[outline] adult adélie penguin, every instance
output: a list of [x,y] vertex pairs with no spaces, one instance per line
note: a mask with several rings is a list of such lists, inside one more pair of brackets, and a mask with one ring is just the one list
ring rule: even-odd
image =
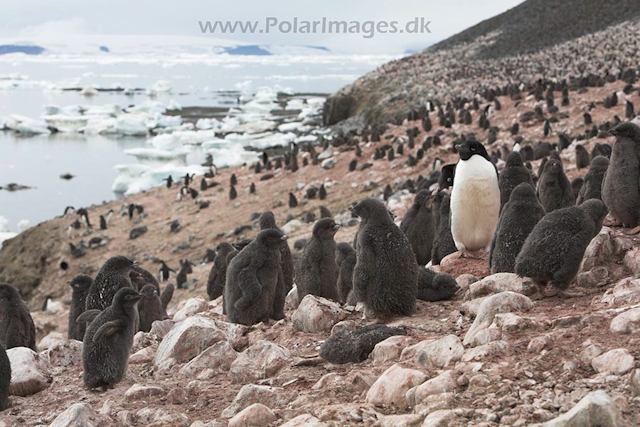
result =
[[453,239],[458,250],[468,257],[470,252],[477,252],[483,250],[488,251],[496,229],[500,210],[500,193],[497,170],[491,161],[484,146],[478,141],[468,140],[457,146],[460,159],[456,166],[455,175],[451,197],[451,230]]

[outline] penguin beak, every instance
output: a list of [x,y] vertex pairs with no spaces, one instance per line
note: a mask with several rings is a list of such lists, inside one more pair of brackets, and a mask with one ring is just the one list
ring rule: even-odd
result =
[[354,205],[350,205],[348,208],[349,211],[354,212],[355,208],[355,206]]
[[288,238],[288,236],[287,235],[283,235],[281,238],[282,241],[286,241]]
[[342,227],[338,224],[335,224],[333,228],[336,232],[338,230]]

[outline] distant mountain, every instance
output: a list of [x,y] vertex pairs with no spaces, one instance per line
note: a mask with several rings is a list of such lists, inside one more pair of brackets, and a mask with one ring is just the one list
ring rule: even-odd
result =
[[241,55],[322,55],[331,53],[326,47],[316,46],[264,45],[256,45],[240,41],[207,37],[152,35],[67,35],[35,37],[16,39],[0,39],[0,55],[18,53],[33,55],[59,54],[96,55],[110,54],[115,55],[139,55],[156,54],[160,55],[183,54],[218,54]]
[[528,0],[506,12],[484,21],[431,47],[427,51],[434,51],[451,48],[464,43],[474,42],[482,38],[487,40],[486,44],[478,48],[475,57],[480,58],[496,58],[524,53],[529,53],[602,30],[612,25],[631,20],[640,16],[640,0]]

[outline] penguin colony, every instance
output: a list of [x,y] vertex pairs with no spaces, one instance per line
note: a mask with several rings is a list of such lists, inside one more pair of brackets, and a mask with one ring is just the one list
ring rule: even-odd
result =
[[[223,298],[224,313],[230,322],[249,326],[285,319],[285,297],[295,286],[298,304],[308,295],[330,299],[348,306],[362,305],[365,316],[373,325],[332,335],[320,348],[319,355],[330,363],[357,363],[366,359],[377,343],[389,337],[407,334],[404,329],[375,324],[414,314],[417,299],[432,302],[454,298],[459,288],[454,278],[428,268],[454,252],[461,251],[463,257],[485,257],[492,273],[511,272],[532,279],[542,296],[576,296],[568,291],[576,276],[588,244],[598,233],[608,212],[622,227],[640,226],[640,128],[632,123],[621,123],[607,130],[617,138],[612,148],[599,143],[590,155],[581,144],[575,145],[576,169],[588,169],[579,188],[568,180],[559,152],[569,147],[562,136],[558,144],[543,143],[522,147],[520,143],[489,153],[484,145],[471,137],[459,140],[452,148],[460,157],[455,165],[435,164],[429,176],[405,182],[400,188],[416,195],[413,204],[399,222],[382,199],[391,200],[395,192],[389,183],[382,198],[368,197],[354,202],[349,211],[361,221],[353,245],[339,241],[340,225],[326,208],[320,210],[320,219],[315,222],[315,214],[306,213],[314,224],[312,238],[303,245],[300,256],[293,258],[286,236],[278,227],[273,212],[267,211],[258,216],[259,229],[255,239],[234,244],[223,242],[206,257],[213,262],[206,288],[208,299]],[[154,321],[168,319],[167,307],[175,287],[171,283],[162,290],[154,275],[138,266],[132,259],[118,255],[105,261],[95,277],[80,275],[71,280],[72,296],[69,317],[69,338],[83,340],[83,380],[87,389],[112,388],[124,379],[135,332],[151,330]],[[0,284],[0,409],[6,407],[10,373],[5,350],[19,346],[35,348],[35,329],[30,314],[18,291],[9,284]],[[403,138],[395,150],[391,145],[375,155],[381,161],[398,161],[405,151]],[[188,287],[192,263],[182,259],[176,276],[177,288]],[[330,187],[307,188],[305,200],[330,198]],[[176,271],[160,260],[159,282],[166,282]],[[439,139],[429,137],[418,151],[440,144]],[[237,198],[238,177],[231,176],[232,199]],[[530,162],[544,158],[544,164],[536,174]],[[290,192],[289,207],[299,207],[299,200]],[[129,210],[130,217],[145,212],[137,207]],[[259,168],[273,169],[267,158]],[[519,134],[517,123],[509,131],[515,136]],[[366,137],[379,139],[379,129]],[[546,120],[543,133],[553,132]],[[296,169],[295,158],[284,162]],[[87,210],[80,213],[89,227]],[[188,175],[184,180],[186,188],[192,180]],[[456,119],[446,116],[444,124]],[[464,111],[465,123],[471,112]],[[497,163],[505,167],[498,173]]]

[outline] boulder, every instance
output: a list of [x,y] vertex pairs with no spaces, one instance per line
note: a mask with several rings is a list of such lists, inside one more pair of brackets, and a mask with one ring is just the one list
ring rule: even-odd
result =
[[416,387],[413,388],[408,391],[406,397],[410,405],[414,407],[422,402],[427,396],[443,393],[455,392],[457,385],[457,378],[458,376],[454,371],[448,370]]
[[602,303],[616,306],[640,303],[640,278],[627,277],[617,282],[615,286],[607,290],[601,298]]
[[424,415],[416,414],[404,414],[402,415],[393,415],[381,416],[376,423],[374,427],[420,427],[424,419]]
[[150,346],[142,349],[130,355],[129,360],[129,364],[139,364],[152,362],[155,356],[157,348],[154,346]]
[[311,415],[307,414],[303,414],[296,417],[281,425],[280,427],[327,427],[327,424],[323,423],[317,418]]
[[15,347],[7,350],[7,355],[10,361],[11,367],[11,394],[18,396],[26,396],[34,394],[50,386],[53,380],[47,360],[29,348],[23,347]]
[[498,273],[486,277],[470,285],[467,293],[464,299],[471,300],[481,297],[507,291],[511,291],[525,295],[533,295],[536,291],[536,287],[530,279],[521,277],[514,273]]
[[586,272],[596,267],[605,265],[623,252],[624,249],[616,238],[612,229],[605,226],[601,230],[592,240],[588,246],[585,252],[580,269],[580,272]]
[[329,158],[322,161],[321,165],[323,169],[332,169],[334,168],[336,164],[336,160],[333,158]]
[[278,403],[277,388],[262,385],[248,384],[242,387],[234,399],[230,406],[229,406],[223,410],[221,416],[226,419],[232,418],[244,409],[253,404],[258,403],[271,407],[275,407]]
[[406,396],[408,390],[421,384],[427,379],[427,375],[422,372],[417,370],[404,368],[397,364],[395,364],[385,371],[375,382],[368,391],[366,395],[366,402],[379,406],[390,407],[396,407],[402,409],[406,409],[409,405]]
[[205,350],[180,369],[180,373],[188,377],[196,376],[205,369],[214,369],[219,368],[220,370],[227,371],[229,370],[233,361],[237,358],[238,354],[227,341],[219,341]]
[[627,349],[623,348],[611,350],[593,359],[591,363],[594,370],[599,373],[610,373],[616,375],[623,375],[631,370],[634,366],[634,357]]
[[380,365],[391,361],[395,361],[399,359],[404,349],[411,343],[412,339],[411,337],[403,336],[393,336],[377,344],[369,357],[373,360],[374,365]]
[[640,307],[633,309],[629,310],[618,315],[611,321],[610,328],[610,332],[617,334],[628,334],[635,333],[640,331]]
[[179,310],[175,313],[172,320],[175,322],[179,322],[184,320],[189,317],[202,312],[207,311],[208,307],[207,301],[201,297],[194,297],[187,300],[184,306]]
[[469,344],[472,348],[473,347],[484,345],[489,343],[495,341],[502,339],[502,332],[500,328],[492,326],[486,329],[480,330],[473,338]]
[[70,339],[65,339],[58,341],[49,343],[46,350],[42,351],[41,356],[46,359],[50,365],[56,367],[79,366],[82,364],[82,349],[83,345],[81,341]]
[[[131,401],[142,400],[150,397],[157,396],[165,394],[165,391],[160,387],[154,386],[150,386],[138,384],[134,384],[125,392],[124,396],[127,401]],[[157,398],[152,399],[157,401]]]
[[290,355],[288,351],[282,347],[269,341],[261,340],[248,348],[235,359],[230,368],[230,377],[235,382],[248,382],[255,381],[271,377],[277,374],[283,367],[289,363]]
[[150,334],[154,336],[159,339],[163,339],[172,328],[175,322],[169,318],[164,320],[157,320],[153,322],[151,327]]
[[291,316],[293,326],[297,329],[306,332],[312,333],[328,331],[338,322],[346,317],[346,313],[337,302],[332,301],[328,299],[311,295],[306,295],[303,299],[295,312]]
[[528,311],[533,307],[533,303],[528,297],[518,293],[507,291],[493,295],[482,302],[478,310],[478,313],[472,325],[466,334],[463,342],[465,345],[470,344],[476,334],[480,331],[489,327],[493,322],[496,314],[513,312],[518,311]]
[[67,409],[58,415],[48,427],[75,427],[79,426],[86,427],[92,427],[97,426],[96,420],[97,414],[88,403],[77,403],[72,405]]
[[220,331],[213,320],[200,316],[194,316],[176,324],[169,332],[162,341],[159,346],[154,359],[154,365],[161,370],[168,369],[177,363],[184,363],[189,361],[198,355],[207,348],[216,343],[225,339],[225,334]]
[[498,327],[505,331],[512,332],[534,327],[536,326],[536,320],[519,316],[512,313],[502,313],[500,314],[496,314],[494,318],[494,324]]
[[599,356],[605,352],[605,349],[601,346],[597,344],[589,344],[583,349],[579,355],[580,360],[584,363],[590,365],[593,359]]
[[229,420],[228,427],[257,427],[269,425],[277,420],[277,418],[271,409],[259,403],[257,403],[248,407]]
[[464,348],[459,338],[454,335],[448,335],[427,345],[421,349],[416,354],[416,359],[418,364],[426,368],[443,368],[451,365],[460,359],[464,352]]
[[640,248],[634,248],[625,253],[623,260],[623,263],[626,268],[630,270],[635,277],[640,276]]
[[297,287],[294,285],[290,291],[288,293],[285,299],[285,306],[290,309],[293,310],[297,309],[299,304],[298,297]]
[[609,271],[606,267],[600,266],[585,272],[579,273],[577,277],[577,285],[583,287],[588,288],[592,288],[605,286],[608,282],[609,275]]
[[541,424],[534,425],[534,427],[611,427],[621,427],[617,420],[618,416],[617,411],[607,393],[601,390],[597,390],[588,394],[577,403],[572,409],[556,418]]
[[509,345],[503,340],[498,341],[494,341],[487,344],[481,345],[473,348],[467,349],[462,357],[462,361],[466,362],[475,361],[480,361],[485,359],[494,357],[505,353]]
[[69,340],[66,335],[58,332],[51,332],[43,338],[38,345],[37,348],[40,352],[42,352],[53,347],[53,346],[64,343]]

